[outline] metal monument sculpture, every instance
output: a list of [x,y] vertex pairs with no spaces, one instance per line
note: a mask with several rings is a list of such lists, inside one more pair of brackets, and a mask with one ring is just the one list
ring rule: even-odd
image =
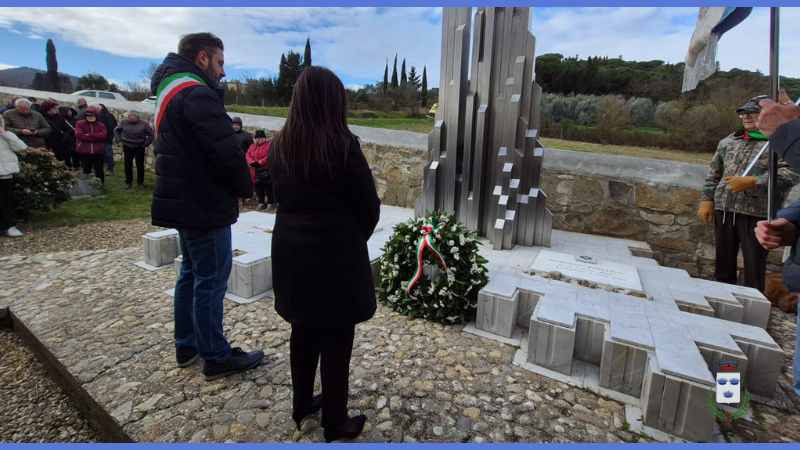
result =
[[481,235],[489,238],[495,249],[510,249],[517,245],[549,247],[552,225],[552,214],[546,207],[546,194],[539,189],[544,150],[538,139],[539,131],[541,87],[534,80],[535,37],[529,31],[531,8],[478,8],[473,20],[474,25],[470,72],[470,26],[472,7],[456,7],[443,10],[442,57],[439,97],[435,128],[429,136],[429,162],[425,169],[423,193],[415,206],[417,215],[439,210],[447,211]]

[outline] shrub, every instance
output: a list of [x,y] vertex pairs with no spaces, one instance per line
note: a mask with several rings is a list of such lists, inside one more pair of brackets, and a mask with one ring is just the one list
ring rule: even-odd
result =
[[13,195],[17,216],[25,217],[34,211],[46,212],[71,199],[70,189],[77,184],[77,180],[63,162],[57,161],[50,151],[40,148],[28,148],[18,154],[20,173],[14,176],[14,186]]
[[632,98],[628,100],[628,108],[630,112],[630,121],[637,126],[648,126],[654,124],[654,115],[656,107],[653,101],[648,98]]
[[439,234],[431,233],[432,241],[438,247],[448,270],[443,270],[439,260],[429,248],[423,251],[423,261],[441,270],[441,275],[433,282],[423,274],[412,287],[412,296],[407,291],[410,282],[413,278],[417,269],[417,245],[423,234],[422,228],[425,221],[422,216],[397,225],[392,236],[383,248],[384,254],[381,259],[380,280],[379,286],[381,303],[412,319],[416,317],[447,324],[462,323],[473,319],[476,311],[478,291],[488,283],[486,260],[477,253],[480,242],[475,233],[467,229],[465,225],[455,221],[452,215],[436,212],[424,216],[433,218],[434,227],[444,222]]
[[623,129],[629,127],[629,111],[626,103],[623,97],[619,96],[604,96],[597,105],[597,110],[595,114],[596,123],[599,128],[611,130],[618,129]]

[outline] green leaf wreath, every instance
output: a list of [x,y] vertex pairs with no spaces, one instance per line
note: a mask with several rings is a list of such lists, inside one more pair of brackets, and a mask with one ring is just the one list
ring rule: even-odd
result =
[[714,402],[714,391],[710,389],[707,397],[707,405],[712,413],[718,418],[724,421],[731,422],[744,416],[749,409],[750,403],[750,395],[746,387],[744,390],[744,395],[741,402],[741,406],[733,413],[729,413],[715,407]]
[[[462,223],[456,222],[451,214],[435,212],[396,225],[393,234],[383,248],[384,253],[381,259],[380,280],[379,286],[381,303],[412,319],[420,317],[432,321],[448,324],[463,323],[475,317],[478,291],[488,283],[486,260],[478,254],[480,239]],[[423,261],[439,269],[442,273],[433,283],[423,274],[413,286],[411,296],[406,290],[417,269],[417,244],[423,235],[424,220],[432,216],[434,224],[446,222],[439,235],[431,233],[432,240],[440,252],[447,267],[447,273],[443,270],[440,259],[429,248],[423,252]]]

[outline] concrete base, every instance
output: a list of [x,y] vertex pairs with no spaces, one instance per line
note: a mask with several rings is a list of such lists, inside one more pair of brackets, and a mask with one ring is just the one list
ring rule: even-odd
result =
[[161,268],[168,265],[177,257],[181,254],[178,233],[176,230],[166,230],[146,234],[142,238],[142,242],[144,253],[144,263],[150,267]]

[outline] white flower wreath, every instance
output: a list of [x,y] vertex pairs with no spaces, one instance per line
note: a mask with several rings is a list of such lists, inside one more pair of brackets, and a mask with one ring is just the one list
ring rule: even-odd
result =
[[[480,241],[474,232],[468,230],[464,224],[456,222],[451,214],[436,212],[398,224],[394,229],[394,233],[384,247],[381,262],[379,290],[381,303],[411,318],[421,317],[429,320],[448,324],[464,322],[473,319],[476,309],[478,291],[488,283],[486,260],[478,254]],[[447,225],[436,229],[441,234],[431,233],[431,239],[439,251],[447,268],[446,272],[439,259],[430,248],[423,252],[423,262],[437,267],[442,275],[432,281],[422,274],[408,293],[408,287],[417,272],[418,261],[416,251],[419,240],[424,236],[423,226],[427,217],[433,218],[435,224],[443,222]]]

